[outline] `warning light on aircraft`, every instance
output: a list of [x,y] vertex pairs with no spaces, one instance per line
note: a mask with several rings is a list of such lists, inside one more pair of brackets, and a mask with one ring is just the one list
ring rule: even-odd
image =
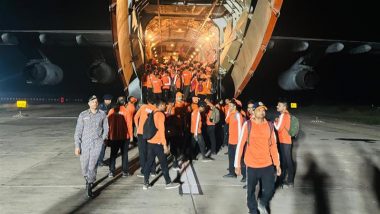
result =
[[173,55],[176,55],[176,52],[173,52]]
[[290,105],[291,109],[297,109],[298,105],[297,107],[297,103],[291,103]]
[[174,47],[174,43],[173,43],[169,46]]
[[28,108],[27,107],[27,101],[25,100],[17,100],[16,104],[17,108],[24,109]]
[[156,47],[153,47],[153,50],[156,50]]

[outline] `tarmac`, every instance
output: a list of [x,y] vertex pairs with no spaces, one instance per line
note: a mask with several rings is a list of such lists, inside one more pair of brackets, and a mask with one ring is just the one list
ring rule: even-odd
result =
[[[142,190],[143,179],[136,176],[139,171],[137,148],[129,150],[130,170],[135,175],[125,178],[119,175],[113,178],[107,178],[108,167],[98,167],[98,181],[95,189],[96,197],[92,199],[86,198],[84,180],[81,175],[79,158],[74,155],[74,141],[73,136],[77,117],[82,110],[86,109],[86,105],[65,105],[44,105],[32,106],[21,112],[25,117],[12,117],[20,113],[12,106],[0,106],[0,213],[116,213],[193,214],[239,214],[248,212],[246,205],[246,191],[242,188],[244,183],[240,182],[241,177],[227,179],[221,177],[227,173],[228,161],[225,148],[220,149],[213,162],[195,161],[180,173],[170,168],[171,178],[181,182],[182,186],[177,189],[165,190],[163,177],[159,175],[153,179],[154,185],[150,190]],[[380,127],[357,124],[321,116],[316,119],[316,115],[304,115],[300,109],[297,115],[301,124],[301,132],[293,146],[293,156],[296,163],[296,174],[294,188],[285,189],[277,188],[270,204],[271,214],[336,213],[380,213]],[[105,157],[109,157],[109,148]],[[116,165],[120,165],[119,157]]]

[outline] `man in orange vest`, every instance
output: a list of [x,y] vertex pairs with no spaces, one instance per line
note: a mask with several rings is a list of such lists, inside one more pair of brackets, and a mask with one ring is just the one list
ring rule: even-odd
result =
[[196,159],[197,152],[196,151],[198,147],[198,145],[202,156],[202,161],[205,162],[211,161],[212,159],[206,156],[206,147],[204,139],[202,133],[202,122],[201,113],[203,113],[204,112],[206,107],[206,103],[202,102],[200,102],[198,108],[194,110],[191,114],[191,124],[192,144],[192,159]]
[[[148,117],[148,114],[153,111],[156,110],[156,106],[155,106],[153,101],[149,98],[147,100],[148,104],[143,104],[136,113],[134,117],[134,123],[137,129],[138,148],[139,152],[139,160],[141,169],[140,174],[137,174],[138,177],[144,177],[144,170],[145,164],[147,160],[147,140],[143,138],[143,128],[144,124]],[[152,176],[155,176],[156,172],[156,164],[154,161],[151,167],[150,166],[151,171],[150,172]]]
[[229,104],[229,113],[226,119],[226,123],[229,124],[229,128],[228,133],[229,131],[228,146],[229,168],[229,173],[223,176],[225,178],[235,178],[237,177],[235,173],[234,164],[236,149],[238,142],[238,137],[240,136],[243,123],[243,119],[238,108],[238,104],[241,103],[234,99],[233,98]]
[[[249,209],[249,213],[253,213],[257,214],[257,209],[261,212],[259,214],[268,213],[267,208],[270,198],[273,196],[275,184],[275,175],[280,176],[281,172],[279,156],[277,148],[277,141],[273,126],[265,118],[265,112],[267,109],[262,102],[254,103],[254,117],[244,123],[237,147],[235,161],[234,160],[235,171],[237,175],[241,175],[241,169],[240,165],[244,146],[247,144],[244,160],[247,167],[247,204]],[[257,204],[255,194],[256,186],[259,181],[261,182],[261,187],[262,189],[259,204]]]
[[188,98],[190,93],[191,82],[192,78],[192,74],[189,70],[189,67],[187,67],[182,73],[183,90],[184,98],[185,102]]
[[128,171],[128,157],[129,139],[133,138],[133,132],[128,128],[132,126],[132,119],[126,108],[124,107],[125,103],[125,97],[118,97],[117,102],[117,107],[110,110],[108,115],[109,131],[109,140],[110,140],[109,144],[111,148],[110,162],[109,169],[109,173],[108,177],[114,177],[116,160],[119,149],[121,150],[122,156],[122,176],[125,177],[130,175]]
[[172,83],[171,82],[171,78],[168,71],[165,71],[162,76],[161,81],[162,79],[162,85],[163,83],[162,90],[163,99],[165,102],[169,102],[169,101],[171,97],[170,88]]
[[284,188],[293,187],[294,181],[294,170],[292,158],[292,141],[291,137],[288,132],[290,129],[291,122],[291,118],[290,114],[287,109],[287,102],[282,100],[278,102],[277,111],[281,113],[280,117],[275,120],[274,126],[278,132],[279,142],[279,147],[281,156],[281,167],[282,169],[281,182]]
[[151,78],[153,90],[153,100],[157,101],[162,99],[162,82],[160,76],[158,72],[156,72],[154,76],[154,77]]

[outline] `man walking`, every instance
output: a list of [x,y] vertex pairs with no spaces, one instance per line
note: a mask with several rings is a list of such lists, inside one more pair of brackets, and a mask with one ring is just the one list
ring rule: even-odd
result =
[[75,155],[80,156],[80,158],[82,173],[86,181],[87,195],[89,197],[93,197],[92,190],[93,183],[96,179],[97,167],[97,163],[102,146],[107,137],[108,133],[108,121],[106,115],[103,111],[98,110],[98,102],[97,97],[93,94],[88,101],[89,109],[82,112],[80,114],[77,121],[74,137],[75,141]]
[[[268,203],[272,196],[274,191],[275,179],[275,174],[280,177],[281,171],[276,139],[272,125],[265,119],[265,111],[268,109],[260,102],[254,104],[254,118],[245,122],[243,126],[241,135],[239,135],[239,142],[237,147],[234,165],[236,174],[241,175],[241,167],[240,165],[244,147],[247,143],[244,160],[247,167],[247,204],[249,209],[249,213],[257,214],[257,208],[260,212],[260,214],[266,214],[268,213],[267,209]],[[256,186],[259,181],[261,181],[261,196],[257,205],[255,194]]]
[[148,147],[147,145],[148,153],[147,162],[145,163],[144,172],[144,182],[143,189],[146,190],[151,187],[149,183],[149,175],[151,171],[151,167],[154,161],[156,156],[158,157],[164,178],[165,178],[166,184],[165,189],[170,189],[179,187],[179,183],[172,183],[169,173],[167,159],[165,154],[169,154],[169,148],[168,148],[165,136],[165,116],[163,112],[166,110],[166,105],[164,101],[160,100],[156,103],[157,111],[152,112],[153,116],[154,124],[157,129],[157,131],[153,137],[148,140]]
[[[112,107],[112,95],[108,94],[105,94],[103,97],[104,102],[100,104],[98,108],[103,111],[104,111],[107,116],[109,111]],[[106,164],[104,160],[104,158],[106,150],[106,144],[103,144],[102,147],[99,157],[98,162],[98,166],[105,166]]]
[[274,126],[278,132],[279,141],[279,145],[281,161],[281,167],[283,172],[281,178],[281,182],[284,188],[292,187],[294,183],[294,170],[292,158],[292,141],[291,137],[288,132],[290,129],[291,118],[289,113],[287,109],[287,101],[279,101],[277,107],[277,111],[281,113],[280,117],[275,120]]

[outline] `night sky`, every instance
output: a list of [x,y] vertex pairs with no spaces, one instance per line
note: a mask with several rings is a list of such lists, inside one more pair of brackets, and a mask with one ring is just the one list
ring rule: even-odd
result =
[[[380,101],[376,92],[379,55],[372,53],[359,55],[337,54],[322,58],[316,66],[316,70],[320,77],[320,82],[315,90],[298,92],[286,92],[277,87],[277,75],[289,68],[300,55],[286,50],[267,51],[260,66],[242,95],[243,99],[253,98],[273,103],[278,97],[285,97],[309,104],[333,103],[356,104],[360,105],[375,104],[379,105]],[[292,36],[380,42],[380,35],[373,30],[377,23],[376,8],[361,2],[316,0],[284,0],[282,11],[273,35],[282,36]],[[36,86],[26,85],[21,72],[24,65],[27,60],[16,47],[8,46],[0,46],[0,95],[11,92],[15,94],[31,94],[65,96],[86,96],[93,93],[101,94],[108,92],[115,94],[123,93],[120,81],[116,81],[113,85],[101,86],[91,83],[86,73],[90,62],[85,51],[77,47],[48,47],[44,49],[48,58],[63,69],[65,73],[63,82],[56,86]],[[100,0],[84,0],[80,1],[68,0],[38,0],[28,1],[0,0],[0,29],[63,29],[68,30],[101,29],[99,30],[110,29],[110,23],[108,14],[108,1]],[[107,58],[108,64],[117,67],[111,53]]]

